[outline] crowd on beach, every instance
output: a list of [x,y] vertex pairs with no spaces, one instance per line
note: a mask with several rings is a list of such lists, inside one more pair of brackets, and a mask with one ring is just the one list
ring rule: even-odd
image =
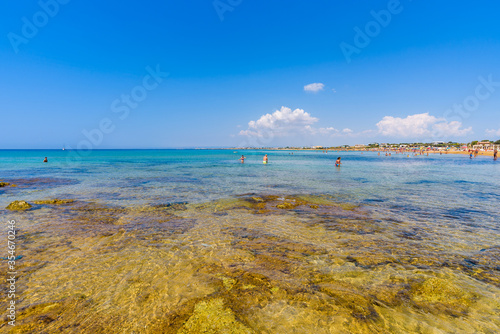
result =
[[[392,151],[398,154],[407,154],[409,157],[412,153],[414,156],[427,154],[425,155],[429,156],[429,153],[439,153],[440,155],[445,154],[463,154],[467,153],[471,159],[476,157],[481,154],[482,155],[488,155],[493,156],[493,160],[497,160],[498,154],[498,148],[491,151],[481,151],[477,149],[469,149],[466,151],[456,151],[442,150],[419,148],[421,149],[406,149],[401,148],[397,149],[389,150],[384,150],[386,154],[390,156]],[[380,156],[380,150],[378,154]]]

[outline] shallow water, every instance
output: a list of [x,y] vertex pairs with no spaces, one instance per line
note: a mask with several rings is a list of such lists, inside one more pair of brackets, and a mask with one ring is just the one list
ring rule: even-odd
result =
[[[384,157],[371,153],[331,153],[287,151],[171,150],[163,151],[95,151],[83,160],[66,159],[68,151],[0,151],[0,179],[18,186],[0,188],[0,204],[2,208],[14,200],[26,200],[34,206],[25,212],[0,211],[4,220],[15,219],[18,227],[19,270],[17,327],[11,328],[3,322],[1,332],[194,333],[495,333],[500,331],[500,243],[498,203],[500,196],[499,163],[481,156],[471,161],[462,155],[401,156]],[[75,199],[67,204],[36,204],[32,202],[54,198]],[[332,165],[339,154],[344,164],[339,170]],[[261,165],[263,153],[270,155],[270,165]],[[243,154],[249,159],[242,165],[236,160]],[[0,307],[5,310],[7,299],[4,295]],[[39,162],[48,155],[49,164]]]

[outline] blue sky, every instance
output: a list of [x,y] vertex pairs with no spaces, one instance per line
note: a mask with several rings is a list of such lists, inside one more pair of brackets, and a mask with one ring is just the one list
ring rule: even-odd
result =
[[434,3],[419,0],[338,2],[328,1],[291,1],[284,5],[262,1],[234,0],[200,1],[124,1],[104,4],[96,1],[45,0],[28,4],[7,0],[0,5],[0,51],[1,117],[0,148],[143,148],[351,144],[375,142],[401,142],[447,140],[466,142],[475,139],[500,139],[500,42],[499,3],[492,1]]

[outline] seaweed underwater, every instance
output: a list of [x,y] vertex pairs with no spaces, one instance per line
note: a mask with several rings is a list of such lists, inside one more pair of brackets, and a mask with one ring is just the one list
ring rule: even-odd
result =
[[[452,236],[444,227],[423,225],[416,221],[385,217],[379,203],[356,205],[339,201],[334,196],[245,194],[204,203],[156,203],[127,207],[107,205],[98,201],[82,201],[75,199],[45,199],[30,203],[30,208],[10,212],[11,217],[21,222],[18,236],[22,257],[18,262],[20,298],[16,326],[12,329],[4,322],[0,328],[8,333],[107,332],[165,333],[315,333],[432,332],[438,330],[449,332],[495,332],[499,330],[500,250],[496,236],[455,229]],[[8,301],[4,297],[0,306],[5,309]]]

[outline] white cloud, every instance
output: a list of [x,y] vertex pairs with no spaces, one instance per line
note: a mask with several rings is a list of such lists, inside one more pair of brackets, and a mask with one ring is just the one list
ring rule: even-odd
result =
[[353,130],[347,128],[342,130],[339,130],[333,127],[314,127],[313,125],[319,121],[319,119],[310,115],[310,114],[301,109],[292,110],[287,107],[281,107],[281,109],[276,111],[271,114],[262,115],[257,121],[249,121],[247,130],[240,130],[239,135],[257,138],[264,138],[283,137],[295,135],[315,135],[336,137],[345,136],[354,136]]
[[425,137],[435,137],[462,136],[472,132],[472,128],[462,128],[462,123],[457,121],[448,122],[443,118],[438,118],[427,113],[420,114],[410,115],[405,118],[386,116],[379,122],[376,125],[381,135],[406,138]]
[[334,135],[338,133],[340,131],[332,127],[328,127],[316,128],[310,126],[306,126],[306,130],[310,133],[308,134],[315,135],[319,134],[322,135]]
[[317,133],[324,135],[329,135],[332,137],[340,137],[344,136],[345,137],[349,137],[354,136],[354,133],[352,129],[346,128],[342,130],[339,130],[332,127],[327,127],[329,128],[321,128],[317,129]]
[[[422,140],[444,138],[463,136],[472,133],[472,127],[464,128],[461,122],[455,121],[447,121],[446,119],[433,116],[428,113],[409,115],[404,118],[389,116],[385,116],[381,121],[376,124],[377,129],[369,129],[364,131],[356,132],[349,128],[339,129],[332,127],[322,127],[316,126],[320,120],[301,109],[293,110],[284,106],[280,109],[268,114],[262,115],[258,120],[248,122],[248,129],[239,131],[239,136],[246,136],[258,141],[270,142],[273,138],[299,136],[315,136],[335,138],[338,137],[343,138],[374,137],[378,135],[403,138],[409,138]],[[487,133],[500,135],[500,129],[498,130],[487,130]]]
[[305,86],[304,87],[304,91],[310,92],[314,92],[315,93],[324,89],[324,84],[322,83],[312,83]]
[[320,134],[329,134],[336,133],[338,130],[332,127],[328,127],[326,128],[319,128],[318,131]]
[[347,134],[352,134],[353,132],[354,131],[348,128],[346,128],[342,130],[342,133]]
[[301,109],[296,109],[292,111],[291,109],[283,106],[280,110],[276,110],[274,113],[261,116],[257,121],[250,121],[248,124],[248,129],[240,131],[239,135],[253,136],[257,137],[268,136],[270,132],[275,136],[286,136],[297,132],[310,133],[311,125],[318,121],[318,119]]
[[486,132],[487,134],[492,135],[500,136],[500,129],[497,130],[493,129],[487,129]]

